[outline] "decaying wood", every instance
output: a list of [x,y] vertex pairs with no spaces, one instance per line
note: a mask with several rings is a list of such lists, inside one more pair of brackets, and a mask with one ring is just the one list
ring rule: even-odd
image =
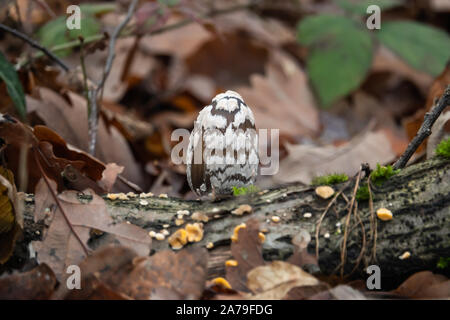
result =
[[[174,225],[178,210],[188,210],[191,214],[196,211],[201,211],[209,217],[209,221],[204,225],[205,234],[202,241],[193,245],[204,246],[211,241],[215,247],[210,250],[209,269],[211,277],[223,274],[225,260],[230,258],[230,237],[235,226],[251,218],[260,220],[260,227],[268,230],[263,247],[264,259],[286,259],[293,251],[291,240],[302,228],[310,233],[311,241],[307,250],[314,255],[315,245],[314,235],[317,221],[331,199],[325,200],[318,197],[312,187],[307,187],[297,184],[291,184],[253,194],[249,196],[240,196],[216,202],[206,201],[190,201],[171,198],[150,197],[145,199],[148,204],[143,205],[139,197],[128,200],[106,200],[110,214],[117,221],[125,220],[149,230],[159,231],[167,224],[171,233],[181,227]],[[370,237],[370,213],[368,201],[358,201],[358,209],[367,239],[367,245],[365,257],[357,270],[362,271],[367,264],[379,264],[384,276],[394,276],[415,271],[434,268],[439,257],[450,257],[450,161],[436,158],[406,168],[373,191],[373,206],[375,210],[382,207],[387,208],[393,212],[393,219],[389,221],[377,220],[376,261],[369,259],[373,243]],[[344,232],[344,225],[355,182],[350,182],[323,219],[320,231],[319,265],[322,273],[327,274],[336,273],[340,262],[340,246]],[[351,272],[361,249],[362,237],[361,226],[352,217],[346,248],[347,256],[345,268],[346,273]],[[32,217],[33,207],[32,203],[28,203],[26,211],[26,241],[37,240],[43,225],[34,223]],[[242,204],[249,204],[254,212],[241,216],[234,215],[230,212]],[[170,248],[166,239],[161,241],[154,240],[152,252]],[[406,250],[412,254],[407,260],[399,258]],[[277,223],[270,220],[275,214],[282,219]],[[192,222],[191,217],[185,216],[185,222]],[[305,213],[312,213],[310,218],[304,216]],[[337,190],[343,186],[338,185],[333,187]],[[330,237],[323,237],[327,232]]]

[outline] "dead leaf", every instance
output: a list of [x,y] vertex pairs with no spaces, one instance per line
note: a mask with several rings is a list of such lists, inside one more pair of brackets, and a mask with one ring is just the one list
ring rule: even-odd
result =
[[303,286],[295,287],[289,290],[289,292],[281,299],[286,300],[304,300],[309,298],[320,293],[329,289],[329,285],[325,283],[320,283],[316,285],[307,285]]
[[387,48],[381,45],[380,44],[377,50],[374,55],[374,58],[372,66],[372,72],[393,72],[402,76],[412,81],[423,92],[421,93],[426,93],[428,89],[432,82],[432,77],[428,74],[416,70],[411,67],[405,62],[398,57]]
[[[83,154],[81,160],[91,163],[85,169],[98,168],[98,164],[92,162],[100,162],[87,154],[88,146],[88,127],[86,103],[85,98],[72,92],[68,93],[73,105],[70,105],[59,95],[52,91],[45,88],[40,88],[41,100],[37,100],[27,96],[27,103],[30,111],[34,110],[37,114],[47,125],[51,129],[58,133],[65,144],[66,149],[63,154]],[[96,158],[107,163],[114,163],[124,166],[123,176],[129,180],[139,185],[145,185],[144,179],[140,167],[136,162],[127,141],[121,133],[113,126],[108,127],[103,118],[99,118],[99,123],[97,139]],[[101,180],[104,167],[102,163],[102,171],[97,170],[95,181]],[[50,141],[41,137],[40,140]],[[54,139],[49,140],[54,143]],[[92,174],[88,175],[92,178]]]
[[205,249],[191,247],[176,253],[170,250],[161,251],[150,257],[139,259],[135,259],[133,263],[134,267],[131,273],[124,280],[119,287],[118,290],[136,299],[188,299],[186,300],[198,299],[201,297],[206,282],[207,270],[207,253]]
[[79,264],[81,275],[81,290],[70,290],[65,286],[61,286],[54,298],[62,298],[70,300],[76,299],[80,300],[93,299],[106,295],[110,296],[113,295],[120,299],[131,299],[115,289],[124,279],[133,268],[132,263],[133,259],[137,256],[136,252],[129,248],[121,246],[107,246],[96,251]]
[[375,167],[376,163],[388,163],[396,158],[391,146],[389,140],[383,132],[368,132],[363,135],[352,139],[351,141],[344,145],[337,147],[331,145],[322,147],[307,145],[293,145],[287,144],[288,155],[280,164],[280,169],[278,174],[273,177],[275,182],[280,183],[299,181],[308,185],[314,177],[335,172],[344,173],[348,175],[352,175],[359,170],[361,163],[367,162],[371,167]]
[[[447,86],[450,82],[450,62],[449,62],[443,72],[435,79],[428,92],[426,103],[424,108],[417,111],[414,115],[407,118],[403,120],[403,125],[407,133],[410,140],[412,140],[417,133],[423,122],[425,113],[430,110],[434,105],[435,99],[439,99],[439,98],[444,92]],[[423,142],[416,151],[415,154],[419,154],[421,152],[426,149],[428,139]],[[446,128],[446,133],[450,132],[450,128]],[[448,106],[445,110],[450,110]],[[427,155],[431,153],[427,151]],[[436,148],[430,148],[434,150]],[[436,130],[431,131],[435,132]]]
[[40,265],[29,271],[22,273],[14,273],[10,275],[5,275],[0,278],[0,299],[15,300],[40,300],[49,299],[55,289],[57,282],[56,278],[50,267],[45,264],[40,264]]
[[311,286],[319,284],[319,280],[296,266],[283,261],[274,261],[267,265],[254,268],[247,274],[248,280],[248,286],[255,295],[250,298],[254,299],[282,299],[293,287]]
[[[82,279],[81,284],[82,290],[64,290],[67,299],[91,299],[102,295],[105,290],[108,294],[113,293],[117,296],[129,299],[141,299],[145,300],[152,299],[200,299],[206,282],[207,262],[207,253],[205,249],[197,248],[189,248],[176,253],[169,250],[161,251],[150,257],[137,256],[132,250],[124,247],[113,247],[109,246],[96,252],[80,264]],[[100,285],[102,289],[99,293]]]
[[102,179],[98,182],[99,186],[103,188],[107,192],[111,192],[112,188],[114,185],[116,181],[118,175],[121,174],[124,169],[125,168],[114,163],[110,163],[108,164],[107,164],[105,169],[102,174]]
[[450,281],[447,277],[438,274],[434,274],[429,271],[423,271],[414,274],[407,279],[396,289],[391,292],[404,297],[419,299],[446,299],[450,298]]
[[251,108],[254,114],[257,128],[270,129],[279,129],[281,134],[296,137],[306,135],[312,136],[318,133],[320,128],[319,116],[313,96],[308,84],[308,80],[306,74],[297,64],[293,59],[280,52],[276,52],[271,57],[266,67],[266,75],[252,75],[251,80],[251,87],[239,87],[235,90],[242,95],[245,101]]
[[[66,191],[58,195],[59,200],[69,220],[77,233],[86,246],[90,236],[89,229],[95,229],[112,234],[118,242],[126,246],[131,247],[140,255],[148,255],[150,251],[151,239],[145,230],[135,225],[129,224],[125,222],[115,224],[108,212],[106,205],[103,199],[88,189],[83,193],[93,199],[87,203],[82,203],[78,198],[78,193],[74,191]],[[47,263],[54,271],[58,279],[65,275],[64,270],[68,265],[79,263],[85,255],[80,244],[72,233],[59,208],[56,207],[54,200],[50,195],[46,184],[39,183],[35,193],[36,209],[41,211],[35,211],[35,219],[42,217],[42,209],[52,206],[55,210],[51,213],[52,219],[43,241],[33,241],[33,246],[37,252],[39,261]],[[56,186],[54,182],[51,182],[56,194]]]
[[250,291],[247,287],[247,273],[254,268],[266,264],[262,256],[262,245],[258,235],[259,233],[259,222],[255,219],[251,219],[246,222],[246,228],[240,228],[238,232],[238,240],[231,243],[231,252],[238,265],[235,267],[232,266],[226,267],[226,278],[229,282],[234,290],[241,291]]

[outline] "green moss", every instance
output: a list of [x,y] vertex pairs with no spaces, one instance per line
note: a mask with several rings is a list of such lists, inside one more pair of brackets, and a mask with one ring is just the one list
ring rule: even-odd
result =
[[437,268],[441,269],[445,269],[449,267],[450,263],[450,257],[445,257],[447,258],[441,257],[440,257],[438,262],[437,264]]
[[233,189],[233,194],[234,196],[245,195],[251,193],[258,192],[260,189],[257,187],[253,185],[251,185],[247,187],[232,187]]
[[345,174],[341,174],[335,173],[333,174],[321,176],[316,177],[313,179],[311,184],[316,186],[319,185],[332,185],[344,182],[348,180],[348,176]]
[[441,141],[438,145],[436,149],[436,155],[450,159],[450,138]]
[[368,200],[370,196],[369,194],[369,190],[367,184],[367,183],[358,188],[356,195],[356,199],[359,201],[363,201]]
[[371,176],[371,180],[374,184],[378,186],[394,175],[400,172],[400,170],[399,169],[395,170],[391,165],[385,166],[380,166],[380,164],[377,164],[377,168],[372,172]]
[[[371,182],[377,186],[379,186],[383,183],[388,179],[399,172],[401,170],[396,170],[390,165],[386,166],[382,166],[378,163],[376,169],[372,172],[371,177]],[[361,183],[361,185],[357,191],[356,196],[357,201],[363,201],[368,200],[370,196],[368,187],[367,183]]]

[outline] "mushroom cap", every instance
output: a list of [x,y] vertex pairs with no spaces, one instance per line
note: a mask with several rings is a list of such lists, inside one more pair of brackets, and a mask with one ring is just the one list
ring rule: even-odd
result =
[[217,196],[232,194],[233,187],[244,187],[254,184],[257,174],[259,162],[258,151],[258,140],[253,113],[237,92],[228,91],[217,95],[212,101],[212,104],[205,107],[200,112],[190,135],[186,158],[187,170],[186,169],[188,183],[193,192],[200,196],[212,193]]

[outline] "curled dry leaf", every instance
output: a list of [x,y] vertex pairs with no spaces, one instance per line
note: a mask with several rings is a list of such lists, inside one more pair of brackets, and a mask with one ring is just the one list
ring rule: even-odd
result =
[[37,154],[45,174],[57,182],[59,191],[65,188],[63,177],[66,178],[66,183],[80,191],[88,187],[94,188],[97,192],[103,192],[99,186],[96,186],[97,182],[102,179],[102,174],[106,167],[103,163],[89,155],[75,148],[69,146],[62,137],[49,128],[41,125],[35,126],[33,130],[12,117],[4,116],[0,120],[0,134],[6,143],[5,154],[8,161],[8,166],[13,172],[15,176],[20,176],[22,168],[19,165],[21,152],[27,151],[28,159],[25,169],[28,180],[27,189],[28,193],[33,193],[36,186],[42,175],[36,162],[35,153],[37,149]]
[[[96,175],[95,181],[102,179],[102,173],[105,169],[105,165],[101,161],[108,163],[114,163],[125,166],[122,176],[139,185],[145,185],[141,171],[134,158],[128,143],[125,138],[116,127],[108,125],[102,117],[99,119],[96,152],[95,155],[100,161],[87,154],[88,146],[88,127],[86,102],[85,98],[72,92],[67,92],[72,104],[71,105],[59,94],[46,88],[39,88],[41,99],[39,100],[28,97],[27,101],[30,111],[35,111],[45,124],[60,135],[58,146],[62,148],[59,153],[55,145],[58,141],[53,135],[49,139],[41,137],[41,140],[50,142],[54,145],[55,153],[64,158],[72,160],[77,155],[77,160],[81,160],[87,162],[86,170],[90,168],[94,169],[101,165],[101,170]],[[128,189],[121,191],[131,191]],[[91,174],[87,175],[92,178]]]

